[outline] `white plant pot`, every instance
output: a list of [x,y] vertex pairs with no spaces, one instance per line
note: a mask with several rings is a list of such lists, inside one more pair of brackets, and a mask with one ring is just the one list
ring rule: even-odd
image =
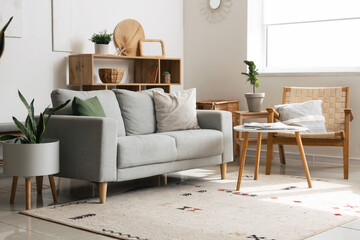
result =
[[49,139],[43,139],[43,143],[37,144],[28,144],[14,143],[14,141],[8,141],[3,144],[4,172],[4,174],[11,176],[27,177],[38,176],[51,175],[59,172],[59,140]]
[[108,54],[108,50],[109,46],[108,44],[95,44],[95,54]]
[[260,112],[262,108],[262,103],[265,96],[265,93],[246,93],[245,96],[246,98],[249,111],[250,112]]

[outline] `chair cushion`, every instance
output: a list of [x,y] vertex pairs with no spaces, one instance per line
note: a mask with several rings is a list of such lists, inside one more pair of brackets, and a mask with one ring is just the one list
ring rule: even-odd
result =
[[106,117],[102,106],[100,102],[96,96],[95,97],[84,100],[77,98],[79,97],[74,97],[74,98],[72,102],[72,110],[74,115],[83,116],[89,116]]
[[157,134],[149,134],[147,135],[137,135],[121,137],[118,138],[117,149],[117,158],[118,168],[125,168],[167,162],[176,161],[177,152],[175,139],[169,136]]
[[157,126],[157,132],[163,132],[181,130],[192,129],[199,128],[197,119],[196,108],[196,89],[194,88],[192,89],[184,90],[175,92],[170,94],[166,93],[154,92],[154,98],[156,114]]
[[308,132],[311,133],[326,133],[327,131],[325,125],[325,119],[323,115],[322,116],[322,111],[321,107],[322,101],[320,100],[311,100],[306,102],[289,104],[276,105],[275,108],[279,113],[280,118],[279,120],[285,124],[295,126],[305,127],[309,129]]
[[163,88],[156,88],[137,92],[126,90],[118,90],[120,89],[113,90],[115,94],[119,104],[121,111],[122,116],[124,120],[126,135],[138,135],[154,133],[156,132],[156,123],[154,102],[153,95],[153,91],[164,92]]
[[[59,89],[52,91],[51,96],[53,107],[57,107],[69,99],[74,99],[75,96],[83,100],[91,98],[97,96],[102,106],[107,117],[112,118],[117,120],[118,124],[118,136],[125,136],[125,129],[123,119],[121,115],[120,109],[114,93],[110,90],[90,91],[76,91],[64,89]],[[63,109],[57,112],[56,114],[61,115],[72,115],[72,102]]]
[[175,139],[177,148],[177,160],[182,160],[196,158],[204,157],[221,154],[223,153],[223,133],[217,130],[205,129],[192,129],[194,130],[189,130],[177,131],[160,133],[158,134],[169,136]]

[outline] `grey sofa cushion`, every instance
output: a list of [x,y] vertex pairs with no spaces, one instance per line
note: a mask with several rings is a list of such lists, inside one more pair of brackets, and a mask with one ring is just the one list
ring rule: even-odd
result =
[[118,137],[117,152],[117,158],[118,168],[125,168],[145,165],[168,162],[175,161],[177,154],[175,139],[169,136],[157,134],[149,134],[147,135],[137,135],[122,137]]
[[[110,90],[90,91],[76,91],[64,89],[55,89],[51,94],[51,96],[53,107],[56,107],[63,103],[69,99],[73,100],[75,96],[83,100],[85,100],[97,96],[102,106],[107,117],[112,118],[117,120],[118,124],[118,136],[125,136],[125,129],[123,119],[121,115],[120,109],[114,93]],[[72,115],[72,102],[62,110],[57,112],[58,115]]]
[[126,90],[118,90],[120,89],[113,90],[115,94],[119,104],[124,121],[126,133],[126,135],[138,135],[154,133],[156,132],[156,121],[153,94],[154,91],[161,92],[165,91],[161,88],[156,88],[137,92]]
[[209,129],[195,129],[191,130],[187,130],[168,132],[159,133],[157,134],[169,136],[175,139],[177,148],[177,160],[183,160],[187,159],[204,157],[209,156],[221,154],[223,153],[223,134],[221,131]]
[[154,92],[154,98],[156,114],[157,126],[157,132],[163,132],[180,130],[193,129],[199,128],[196,111],[196,88],[191,89],[183,90],[168,94],[166,93]]

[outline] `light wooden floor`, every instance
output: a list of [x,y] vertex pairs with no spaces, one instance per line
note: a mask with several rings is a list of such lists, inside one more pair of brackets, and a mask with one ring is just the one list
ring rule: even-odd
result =
[[[15,239],[41,240],[45,239],[50,240],[62,239],[73,240],[91,240],[114,239],[53,223],[25,216],[18,214],[18,211],[25,209],[25,194],[24,189],[25,179],[19,178],[17,193],[14,206],[9,204],[11,181],[11,177],[7,177],[2,174],[2,168],[0,168],[0,239],[10,240]],[[67,202],[92,197],[97,191],[97,186],[84,181],[76,180],[62,179],[61,186],[59,190],[59,202]],[[333,229],[308,239],[315,240],[322,240],[360,239],[360,220]],[[341,165],[314,163],[308,162],[312,178],[342,179],[343,174]],[[273,162],[272,173],[292,175],[303,175],[303,169],[300,161],[288,161],[286,166],[281,166],[276,159]],[[118,193],[131,189],[143,187],[153,187],[156,182],[148,179],[116,184],[109,184],[109,193]],[[46,178],[42,196],[37,196],[34,183],[32,193],[32,208],[47,206],[53,203],[51,192]],[[360,165],[350,167],[350,182],[356,182],[360,183]],[[188,179],[197,176],[192,176],[176,173],[169,176],[169,181],[178,181],[179,178]],[[245,169],[253,171],[254,167],[254,160],[250,158],[246,163]],[[228,168],[228,172],[238,172],[238,165],[234,164],[230,164]],[[265,173],[265,162],[262,158],[260,168],[260,175]],[[211,167],[214,171],[207,171],[219,174],[219,167]],[[202,177],[212,177],[211,176],[200,176]],[[58,183],[56,178],[56,184]]]

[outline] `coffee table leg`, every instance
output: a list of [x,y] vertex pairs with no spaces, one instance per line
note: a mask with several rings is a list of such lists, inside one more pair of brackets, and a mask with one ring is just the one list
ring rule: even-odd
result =
[[17,184],[18,180],[18,176],[13,176],[12,186],[11,191],[10,203],[13,204],[15,199]]
[[306,157],[305,155],[303,146],[301,138],[299,132],[295,132],[296,138],[297,143],[301,157],[303,166],[306,176],[309,188],[312,188],[311,178],[310,175],[307,163]]
[[240,187],[242,176],[243,171],[245,163],[246,154],[248,143],[249,136],[249,132],[245,132],[244,140],[244,144],[242,149],[241,160],[239,171],[238,179],[237,183],[237,187],[236,190],[239,191],[240,189]]
[[257,180],[258,178],[259,167],[260,161],[261,144],[262,138],[262,132],[258,132],[257,145],[256,158],[255,167],[254,180]]

